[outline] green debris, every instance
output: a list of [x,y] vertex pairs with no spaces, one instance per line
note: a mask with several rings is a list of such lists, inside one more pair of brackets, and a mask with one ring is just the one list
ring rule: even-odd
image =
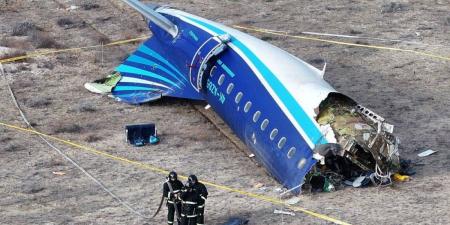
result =
[[94,93],[103,94],[105,94],[110,93],[120,80],[121,76],[119,72],[113,72],[115,73],[109,75],[105,78],[103,79],[97,80],[91,83],[86,83],[84,86],[85,88]]
[[329,180],[326,176],[325,178],[325,182],[323,187],[323,191],[326,192],[332,192],[336,190],[334,186]]

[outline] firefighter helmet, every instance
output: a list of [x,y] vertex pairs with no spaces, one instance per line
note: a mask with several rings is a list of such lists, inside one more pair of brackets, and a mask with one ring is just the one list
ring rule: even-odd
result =
[[169,174],[168,179],[171,181],[176,181],[177,179],[177,173],[175,171],[171,171]]
[[198,182],[198,180],[196,176],[197,175],[190,175],[188,178],[188,182],[190,186],[192,186]]

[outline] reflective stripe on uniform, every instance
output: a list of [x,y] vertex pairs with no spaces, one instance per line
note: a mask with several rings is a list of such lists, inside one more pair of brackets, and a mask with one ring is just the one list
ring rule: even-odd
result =
[[198,208],[204,208],[205,206],[205,204],[198,206]]
[[197,223],[197,225],[203,225],[205,224],[201,224]]
[[189,215],[181,214],[181,216],[189,218],[192,218],[197,217],[197,214],[193,215]]
[[205,200],[207,199],[203,196],[200,197],[204,200]]
[[168,221],[168,224],[173,224],[173,221]]
[[168,203],[172,203],[173,204],[175,202],[171,201],[167,201]]
[[189,204],[193,205],[197,204],[197,202],[187,201],[183,201],[181,202],[185,204]]

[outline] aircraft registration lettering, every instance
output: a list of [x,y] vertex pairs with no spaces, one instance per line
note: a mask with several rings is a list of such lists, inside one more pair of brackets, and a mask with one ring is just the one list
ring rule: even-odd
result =
[[217,97],[218,97],[219,100],[223,105],[226,99],[224,94],[220,91],[219,90],[215,84],[209,80],[207,82],[207,88],[211,94]]
[[199,39],[195,33],[191,30],[190,32],[189,30],[189,35],[196,41],[200,40]]

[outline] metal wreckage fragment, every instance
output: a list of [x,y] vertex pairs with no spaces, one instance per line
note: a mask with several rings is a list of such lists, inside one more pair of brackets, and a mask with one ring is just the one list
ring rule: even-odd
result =
[[315,157],[321,161],[312,169],[307,177],[306,181],[312,183],[317,186],[317,178],[312,178],[316,176],[323,176],[326,181],[319,181],[319,187],[323,187],[323,191],[331,191],[332,188],[327,187],[327,182],[338,186],[344,180],[355,180],[359,177],[364,177],[376,184],[387,184],[391,182],[391,175],[400,170],[400,160],[398,150],[399,139],[393,135],[393,125],[386,123],[383,118],[365,107],[358,104],[354,101],[346,96],[338,93],[332,93],[318,107],[319,112],[316,118],[322,129],[326,138],[336,142],[317,146],[315,150]]

